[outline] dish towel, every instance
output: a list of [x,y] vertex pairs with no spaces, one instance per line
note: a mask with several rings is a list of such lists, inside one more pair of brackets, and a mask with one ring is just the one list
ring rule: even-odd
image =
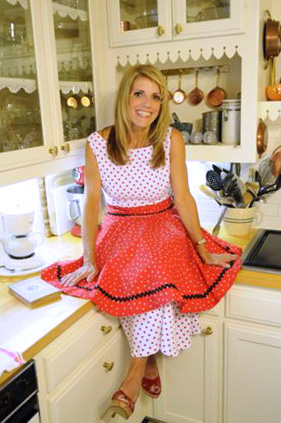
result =
[[0,377],[4,371],[8,371],[7,372],[11,371],[25,363],[25,361],[20,353],[14,352],[1,348],[0,349]]

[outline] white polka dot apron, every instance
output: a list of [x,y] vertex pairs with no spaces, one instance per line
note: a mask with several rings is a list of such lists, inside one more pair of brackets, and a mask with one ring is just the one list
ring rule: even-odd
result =
[[[121,317],[121,322],[130,344],[132,356],[146,356],[159,350],[168,355],[177,355],[180,350],[189,347],[192,335],[199,333],[198,312],[214,307],[232,285],[241,265],[240,258],[230,262],[230,268],[206,265],[202,262],[194,247],[178,214],[173,206],[170,179],[170,150],[171,128],[168,129],[164,143],[166,162],[161,168],[152,169],[150,165],[152,147],[130,150],[128,164],[122,166],[113,164],[107,155],[106,142],[96,131],[88,138],[96,158],[102,182],[102,186],[108,206],[105,218],[97,237],[96,248],[96,261],[98,274],[93,282],[88,283],[84,280],[74,287],[65,287],[60,285],[60,279],[66,274],[75,270],[83,264],[83,257],[77,260],[56,263],[43,270],[41,277],[68,294],[90,299],[102,310],[112,315]],[[212,253],[229,253],[241,255],[241,249],[209,234],[202,228],[208,250]],[[143,338],[147,340],[145,348]],[[181,326],[186,328],[183,332]]]

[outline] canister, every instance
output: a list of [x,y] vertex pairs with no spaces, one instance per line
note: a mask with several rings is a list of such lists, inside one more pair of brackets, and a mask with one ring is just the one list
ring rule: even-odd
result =
[[222,104],[222,142],[231,145],[240,144],[240,127],[241,105],[241,100],[237,99],[230,100],[224,100]]
[[221,141],[221,130],[222,112],[219,110],[214,110],[216,111],[211,111],[202,113],[202,130],[203,134],[206,132],[210,132],[210,131],[214,133],[216,137],[216,141]]

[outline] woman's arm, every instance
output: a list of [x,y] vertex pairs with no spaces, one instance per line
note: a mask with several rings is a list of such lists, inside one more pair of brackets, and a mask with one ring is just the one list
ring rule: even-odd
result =
[[195,201],[189,190],[188,179],[185,157],[185,147],[181,133],[173,128],[171,139],[171,167],[170,171],[171,183],[174,195],[175,207],[185,227],[201,258],[205,263],[226,266],[228,266],[227,262],[235,256],[226,254],[215,255],[211,254],[207,251],[204,243],[200,244],[197,243],[203,240],[203,235],[201,230],[197,208]]
[[101,197],[101,180],[96,159],[89,142],[86,146],[85,169],[85,190],[84,194],[85,196],[83,216],[82,233],[84,256],[84,265],[74,272],[67,275],[62,278],[62,285],[69,286],[75,285],[81,280],[87,278],[87,281],[91,281],[94,277],[96,273],[96,265],[95,248],[99,214]]

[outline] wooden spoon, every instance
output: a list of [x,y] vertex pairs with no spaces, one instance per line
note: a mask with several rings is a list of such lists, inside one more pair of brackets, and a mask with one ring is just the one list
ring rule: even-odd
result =
[[178,88],[173,94],[172,98],[174,102],[174,103],[179,104],[183,103],[186,97],[186,93],[181,89],[181,84],[182,72],[179,72],[178,87]]
[[204,97],[204,94],[202,90],[198,88],[198,78],[199,72],[198,69],[195,73],[195,88],[190,91],[188,95],[188,100],[191,105],[197,105],[201,103]]
[[227,94],[225,90],[219,86],[220,78],[220,70],[221,69],[217,68],[217,78],[216,87],[214,88],[208,93],[207,98],[207,102],[209,106],[213,107],[217,107],[221,106],[222,102],[227,98]]

